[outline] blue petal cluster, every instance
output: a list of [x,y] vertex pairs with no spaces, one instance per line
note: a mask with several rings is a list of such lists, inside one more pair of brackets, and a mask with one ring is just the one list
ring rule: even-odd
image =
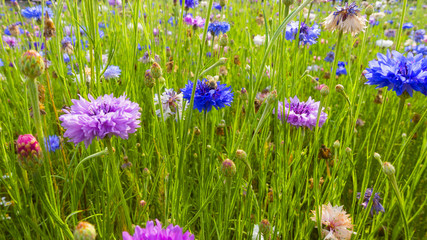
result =
[[[211,111],[212,107],[215,107],[216,109],[223,108],[226,106],[230,106],[233,101],[234,94],[232,91],[231,87],[227,87],[226,84],[221,84],[218,80],[216,88],[212,88],[209,84],[208,80],[204,79],[202,81],[198,80],[196,86],[194,98],[194,108],[202,112],[203,110],[207,112]],[[190,102],[193,89],[193,81],[188,81],[187,85],[181,91],[183,94],[183,98]]]
[[424,29],[420,29],[415,31],[412,33],[412,38],[414,41],[419,43],[423,41],[424,40],[424,36],[426,32]]
[[346,63],[341,61],[338,62],[338,67],[336,71],[336,75],[338,76],[343,75],[347,75],[347,72],[345,67]]
[[[371,201],[372,201],[372,208],[370,209],[370,213],[373,217],[374,211],[373,213],[374,209],[377,214],[380,212],[384,212],[385,210],[381,203],[380,204],[381,197],[380,199],[379,193],[375,193],[372,200],[369,199],[371,199],[373,191],[373,189],[371,188],[367,188],[363,197],[363,201],[361,205],[365,208],[367,208],[370,200]],[[357,198],[360,199],[361,197],[361,192],[357,193]]]
[[216,9],[220,11],[222,10],[222,6],[218,3],[214,2],[213,5],[213,9]]
[[53,13],[51,9],[48,7],[44,7],[44,8],[40,5],[33,7],[28,7],[22,10],[21,13],[23,17],[30,19],[40,19],[47,11],[49,15],[49,17],[53,18]]
[[212,35],[217,36],[222,32],[223,34],[229,31],[230,29],[230,25],[226,22],[222,22],[214,21],[216,22],[209,23],[208,30]]
[[288,24],[286,28],[285,38],[288,40],[294,40],[297,34],[299,28],[299,36],[300,44],[302,44],[307,45],[305,44],[311,45],[316,43],[321,31],[319,28],[318,24],[314,23],[312,27],[309,27],[306,23],[302,22],[300,27],[298,21],[293,21]]
[[387,87],[396,92],[397,96],[399,96],[406,92],[412,97],[413,91],[418,91],[427,96],[427,59],[423,59],[423,54],[413,55],[412,53],[408,53],[407,57],[396,51],[391,52],[388,50],[386,55],[379,53],[377,55],[378,60],[373,60],[369,62],[369,67],[365,76],[368,81],[364,84],[374,85],[378,85],[378,88]]
[[[185,0],[185,7],[190,8],[196,8],[199,4],[198,0]],[[182,5],[183,0],[180,0],[180,4]]]
[[108,80],[108,79],[117,78],[119,77],[121,73],[121,69],[117,66],[111,65],[109,66],[108,66],[104,73],[104,78]]
[[45,137],[45,145],[48,150],[48,151],[53,152],[60,148],[60,138],[56,135],[50,135],[52,136]]
[[335,57],[335,53],[332,51],[330,51],[330,53],[329,51],[324,59],[326,62],[333,62]]
[[412,46],[406,46],[405,49],[406,52],[412,52],[414,54],[423,54],[425,57],[427,54],[427,46],[423,44],[420,44],[414,47]]
[[406,23],[404,23],[402,27],[402,29],[410,29],[414,27],[414,25],[410,22]]

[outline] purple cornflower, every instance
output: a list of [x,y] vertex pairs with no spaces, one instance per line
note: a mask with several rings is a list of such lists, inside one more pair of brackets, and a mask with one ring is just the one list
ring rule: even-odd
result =
[[160,31],[159,30],[158,28],[154,28],[153,30],[153,34],[154,36],[158,36]]
[[110,0],[108,1],[110,6],[121,6],[122,4],[121,0]]
[[18,46],[18,39],[17,39],[14,37],[9,36],[5,35],[3,35],[3,40],[9,47],[14,48]]
[[298,28],[300,28],[299,31],[299,36],[300,44],[309,45],[314,44],[318,41],[316,41],[320,34],[320,30],[317,24],[313,24],[312,28],[305,24],[305,22],[301,22],[301,26],[299,26],[299,22],[298,21],[294,21],[290,23],[289,23],[286,28],[285,38],[288,40],[294,40],[298,32]]
[[45,15],[46,11],[51,19],[53,17],[53,13],[51,9],[48,7],[44,7],[44,8],[40,5],[33,7],[28,7],[24,9],[21,10],[21,15],[26,18],[29,19],[41,19],[42,16]]
[[424,36],[426,32],[424,29],[420,29],[415,31],[412,33],[412,38],[414,41],[419,43],[423,41],[424,40]]
[[[300,101],[296,95],[294,98],[290,98],[289,101],[285,98],[285,104],[279,101],[277,115],[279,119],[283,121],[286,120],[290,124],[294,126],[301,127],[306,127],[312,130],[316,126],[317,122],[317,117],[319,109],[320,102],[315,102],[310,96],[306,102]],[[323,112],[324,107],[319,111],[321,111],[319,121],[319,127],[321,127],[325,122],[327,118],[327,114]],[[273,113],[276,114],[274,109]]]
[[129,134],[136,132],[136,128],[139,128],[140,121],[138,119],[140,118],[139,105],[127,99],[125,94],[116,99],[113,95],[114,94],[101,96],[96,99],[89,94],[88,96],[89,101],[80,96],[79,100],[75,99],[71,100],[74,104],[70,110],[62,110],[66,113],[58,118],[62,121],[62,125],[66,130],[64,137],[70,138],[69,142],[73,142],[76,146],[79,143],[84,141],[86,148],[89,146],[94,138],[102,139],[106,137],[117,136],[123,139],[127,139]]
[[402,27],[402,29],[410,29],[414,27],[414,25],[410,22],[406,23],[404,23]]
[[418,91],[427,96],[427,60],[423,59],[423,54],[414,55],[408,52],[407,57],[396,51],[391,52],[387,49],[387,55],[379,53],[377,55],[377,60],[373,60],[369,62],[369,67],[365,76],[368,81],[364,84],[374,85],[378,85],[377,88],[387,87],[396,92],[397,96],[401,96],[406,91],[411,97],[414,90]]
[[[372,200],[372,208],[370,209],[370,213],[372,217],[374,214],[374,209],[377,214],[380,212],[384,212],[385,210],[383,206],[382,206],[380,202],[381,198],[380,199],[379,193],[375,193],[374,196],[374,198]],[[371,188],[367,188],[367,190],[366,190],[363,198],[363,202],[361,205],[366,209],[371,198],[373,191],[373,189]],[[361,194],[359,191],[357,194],[357,199],[360,199],[361,195]]]
[[205,24],[205,19],[201,18],[203,17],[198,16],[194,18],[189,14],[188,14],[184,17],[184,21],[187,25],[194,26],[192,27],[196,29],[199,28],[203,28]]
[[[188,8],[196,8],[199,4],[198,0],[185,0],[185,7]],[[183,0],[180,0],[180,4],[182,5]]]
[[184,233],[183,232],[182,228],[177,225],[175,227],[172,223],[165,229],[162,228],[162,224],[156,218],[156,227],[153,221],[148,221],[145,228],[141,228],[140,226],[136,226],[134,235],[132,236],[127,232],[124,231],[122,234],[123,240],[179,240],[194,240],[194,236],[188,231]]
[[60,148],[60,138],[56,135],[50,135],[52,136],[45,137],[45,145],[50,152],[54,152],[58,149]]
[[335,53],[332,51],[330,51],[330,53],[329,51],[324,59],[326,62],[333,62],[335,57]]
[[338,62],[338,67],[336,71],[336,75],[338,76],[343,75],[347,75],[347,72],[345,67],[346,63],[341,61]]
[[220,22],[217,21],[209,23],[208,30],[213,36],[217,36],[222,32],[223,34],[229,31],[230,29],[230,25],[226,22]]
[[[230,106],[233,100],[234,94],[231,90],[231,87],[227,87],[226,84],[220,84],[220,81],[216,82],[213,80],[208,81],[207,79],[203,79],[202,81],[198,80],[196,86],[194,98],[194,109],[196,109],[200,112],[204,111],[209,112],[214,107],[217,109],[222,108],[226,106]],[[193,86],[194,85],[192,81],[188,81],[188,83],[181,91],[183,94],[183,98],[190,101],[192,96]]]
[[396,34],[396,29],[389,29],[385,30],[384,34],[385,36],[390,38],[394,38]]
[[111,65],[109,66],[108,66],[104,73],[104,78],[108,80],[108,79],[117,78],[120,76],[121,72],[120,68],[117,66]]

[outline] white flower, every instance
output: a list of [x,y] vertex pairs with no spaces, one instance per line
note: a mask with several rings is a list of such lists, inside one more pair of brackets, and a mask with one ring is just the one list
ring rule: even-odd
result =
[[360,15],[360,12],[354,2],[349,5],[347,4],[343,7],[338,9],[337,11],[333,12],[326,18],[322,24],[325,28],[327,30],[332,32],[336,30],[342,31],[344,33],[351,33],[353,36],[362,31],[366,28],[366,21],[367,21],[365,17]]
[[253,40],[255,45],[259,46],[264,44],[266,39],[265,35],[261,36],[260,35],[256,35]]
[[[357,234],[351,230],[353,230],[353,224],[352,226],[350,215],[346,213],[342,206],[333,206],[329,203],[326,205],[322,205],[322,209],[320,219],[322,227],[322,235],[324,239],[341,240],[350,240],[353,234]],[[316,222],[317,220],[316,215],[316,211],[313,210],[312,213],[315,215],[310,218]]]
[[389,40],[377,40],[376,43],[376,45],[380,47],[384,47],[387,48],[392,46],[393,45],[393,41]]
[[373,13],[370,17],[370,19],[372,19],[377,20],[382,18],[385,17],[385,13],[381,12],[377,12]]
[[[176,119],[183,119],[183,111],[184,111],[186,107],[184,107],[183,94],[181,93],[177,94],[173,89],[166,89],[164,90],[166,91],[161,94],[160,99],[162,103],[163,115],[165,121],[168,117],[175,115]],[[156,107],[159,103],[158,94],[155,94],[154,100]],[[160,109],[156,109],[156,113],[158,117],[161,117],[161,113]]]

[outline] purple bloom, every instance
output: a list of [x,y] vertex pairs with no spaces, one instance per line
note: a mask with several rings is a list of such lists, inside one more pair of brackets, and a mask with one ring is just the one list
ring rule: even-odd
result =
[[158,28],[154,28],[153,30],[153,34],[154,36],[158,36],[160,31],[159,30]]
[[184,18],[184,22],[188,25],[193,26],[195,28],[203,28],[205,24],[205,19],[201,18],[203,17],[198,16],[194,18],[189,14],[187,14]]
[[3,40],[9,47],[14,48],[18,46],[18,39],[17,39],[14,37],[9,36],[5,35],[3,35]]
[[117,66],[111,65],[109,66],[108,66],[104,73],[104,78],[108,80],[108,79],[117,78],[119,77],[121,73],[121,69]]
[[110,6],[121,6],[122,4],[121,0],[110,0],[108,1]]
[[[375,193],[374,196],[374,198],[372,200],[372,208],[370,209],[370,213],[372,217],[374,213],[373,211],[375,210],[378,215],[379,212],[383,212],[385,211],[383,206],[382,206],[380,202],[381,198],[380,199],[379,193]],[[373,192],[373,189],[371,188],[367,188],[367,190],[366,190],[363,198],[363,202],[361,205],[365,208],[367,208]],[[357,198],[360,199],[361,195],[360,191],[358,194],[357,192]]]
[[402,27],[402,29],[410,29],[414,27],[414,25],[412,23],[408,22],[409,23],[404,23]]
[[30,19],[39,19],[47,12],[51,18],[53,17],[53,13],[51,9],[48,7],[44,7],[44,8],[40,5],[33,7],[28,7],[24,9],[22,9],[21,14],[24,17]]
[[127,232],[122,233],[123,240],[194,240],[194,236],[188,231],[184,233],[182,229],[177,225],[170,224],[166,229],[163,229],[161,223],[156,218],[156,227],[153,221],[148,221],[145,228],[141,228],[140,226],[136,226],[134,235],[132,236]]
[[423,41],[424,40],[424,36],[426,32],[424,29],[419,29],[412,33],[412,38],[414,41],[419,43]]
[[310,27],[303,22],[301,22],[301,26],[299,26],[299,22],[295,21],[288,24],[286,28],[285,38],[288,40],[294,40],[298,32],[298,28],[300,27],[299,32],[299,36],[300,44],[309,45],[314,44],[318,41],[316,41],[320,34],[320,30],[317,24],[313,24],[313,25],[314,26]]
[[[197,7],[199,3],[198,0],[185,0],[185,7],[188,8],[195,8]],[[183,0],[180,0],[180,4],[182,5]]]
[[326,57],[323,59],[327,62],[333,62],[335,57],[335,53],[333,51],[329,51],[331,52],[328,52]]
[[[319,109],[320,102],[315,102],[310,96],[306,102],[302,102],[295,96],[294,98],[290,98],[289,101],[285,98],[285,105],[282,101],[278,103],[278,108],[277,115],[279,119],[283,121],[286,120],[290,124],[294,126],[301,127],[306,127],[312,130],[316,126],[317,122],[317,117]],[[327,118],[327,114],[323,112],[323,107],[321,110],[319,121],[319,127],[321,127],[325,122]],[[274,109],[273,113],[276,114]]]
[[[198,80],[196,86],[194,98],[194,108],[202,112],[203,110],[207,112],[211,111],[212,107],[215,107],[216,109],[223,108],[226,106],[230,106],[233,100],[234,93],[232,91],[231,87],[227,87],[226,84],[220,84],[220,81],[216,82],[213,80],[209,81],[205,79],[201,80],[203,81]],[[193,86],[194,85],[192,81],[188,81],[188,84],[181,90],[183,94],[183,98],[190,101],[192,96]]]
[[211,8],[216,9],[219,11],[223,10],[222,9],[222,6],[218,3],[214,2],[213,5],[214,6]]
[[229,31],[230,29],[230,25],[226,22],[220,22],[217,21],[209,23],[208,30],[212,35],[217,36],[222,32],[223,34]]
[[127,139],[129,134],[136,132],[136,128],[139,128],[140,119],[139,105],[127,99],[125,94],[116,99],[113,95],[114,94],[101,96],[96,99],[89,94],[88,96],[89,101],[80,96],[79,100],[75,99],[71,100],[74,104],[70,110],[62,110],[66,113],[58,118],[62,121],[62,125],[66,130],[64,137],[70,138],[69,142],[73,142],[76,146],[80,142],[84,141],[86,148],[89,146],[94,138],[102,139],[106,137],[117,136],[123,139]]
[[388,29],[386,30],[385,30],[384,34],[385,36],[390,38],[394,38],[396,34],[396,30],[394,29]]
[[338,76],[343,75],[347,75],[347,72],[345,67],[346,63],[341,61],[338,62],[338,67],[336,71],[336,75]]
[[377,55],[378,60],[373,60],[369,62],[369,67],[365,76],[369,80],[364,84],[374,85],[378,85],[377,88],[387,87],[396,92],[397,96],[399,96],[405,92],[412,96],[413,90],[418,91],[427,96],[427,60],[423,59],[423,54],[414,55],[408,52],[407,57],[396,51],[391,52],[388,50],[386,55],[379,53]]

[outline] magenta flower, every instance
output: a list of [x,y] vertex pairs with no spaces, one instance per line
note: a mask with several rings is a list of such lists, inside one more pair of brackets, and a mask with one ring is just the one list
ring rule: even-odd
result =
[[9,36],[5,35],[2,36],[3,40],[9,47],[14,48],[18,46],[18,39],[17,39],[14,37]]
[[[285,105],[282,101],[278,103],[278,111],[277,115],[280,120],[286,120],[290,124],[299,127],[306,127],[312,129],[316,126],[319,107],[320,102],[316,102],[310,97],[306,102],[302,102],[295,96],[294,98],[290,98],[289,101],[285,98]],[[320,128],[325,122],[327,118],[327,114],[323,112],[323,107],[320,114],[319,123]],[[285,119],[284,116],[283,111],[285,114]],[[275,110],[273,112],[275,115]]]
[[72,101],[74,104],[69,111],[64,109],[65,114],[58,118],[62,121],[62,125],[66,130],[64,137],[70,138],[69,142],[73,142],[76,146],[80,142],[84,141],[86,147],[91,144],[92,140],[95,138],[103,139],[105,137],[110,137],[114,135],[124,139],[128,139],[128,134],[136,132],[136,128],[139,128],[140,119],[139,105],[128,100],[125,94],[116,99],[113,94],[101,96],[95,99],[89,94],[88,97],[90,101],[85,100],[81,95],[79,100],[73,99]]
[[194,18],[189,14],[185,16],[183,20],[188,25],[193,26],[193,28],[203,28],[205,24],[205,19],[201,18],[203,17],[198,16]]
[[170,224],[166,229],[163,229],[161,223],[156,219],[156,225],[155,227],[153,221],[148,221],[145,228],[141,228],[140,226],[136,226],[134,235],[132,236],[127,232],[122,233],[123,240],[152,240],[150,239],[157,240],[194,240],[194,235],[187,231],[183,234],[182,229],[177,225]]

